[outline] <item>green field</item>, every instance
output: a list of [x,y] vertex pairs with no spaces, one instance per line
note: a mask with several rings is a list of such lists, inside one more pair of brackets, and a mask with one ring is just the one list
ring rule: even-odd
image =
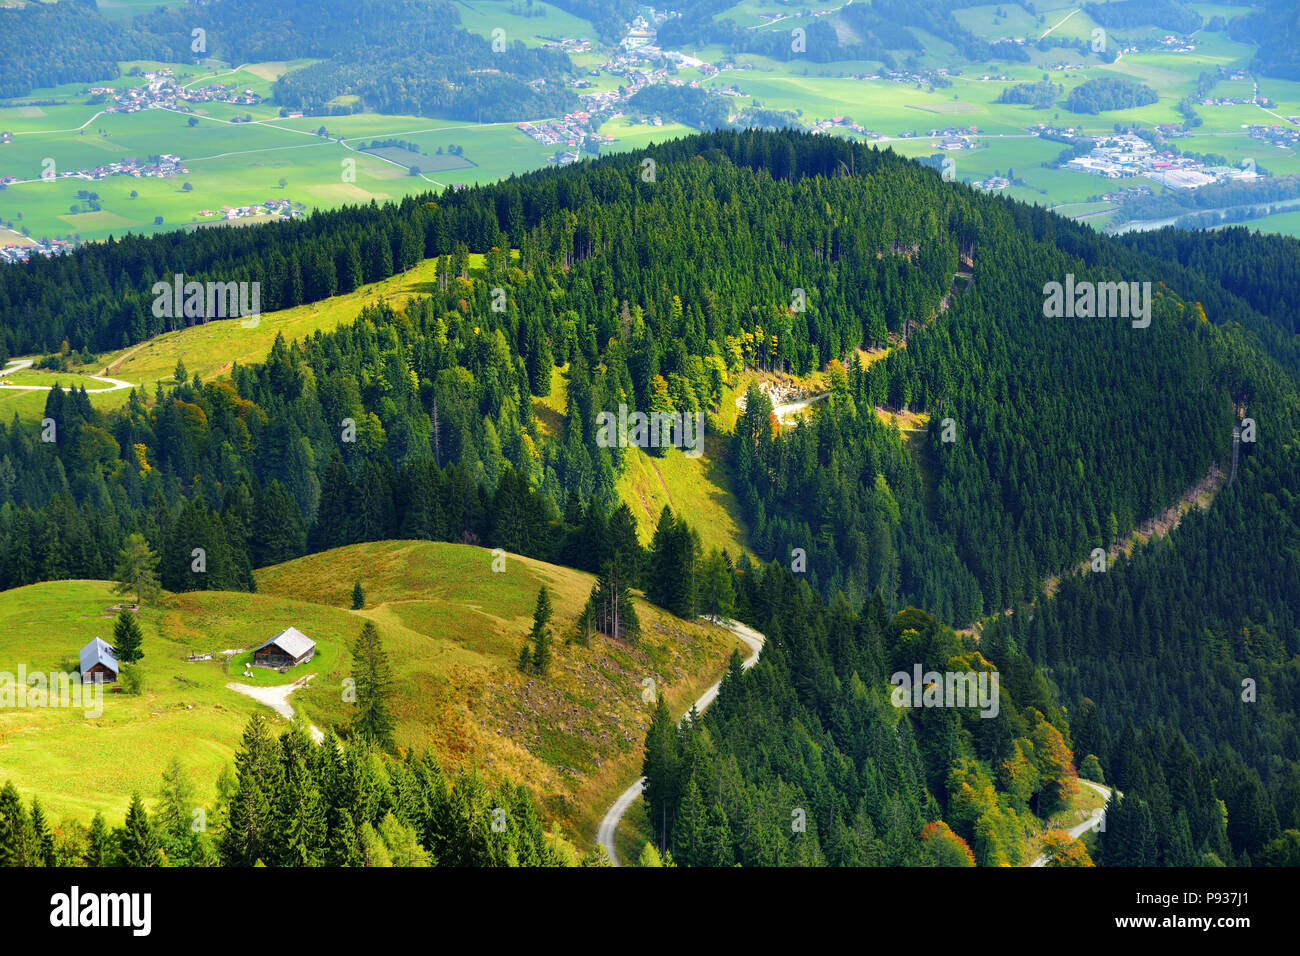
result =
[[[531,141],[510,123],[488,124],[364,113],[332,117],[285,118],[270,100],[254,107],[197,104],[198,125],[190,129],[187,115],[156,110],[128,115],[103,114],[86,100],[81,83],[41,90],[0,109],[0,128],[12,131],[14,141],[0,148],[0,174],[34,181],[47,158],[62,172],[116,159],[167,152],[179,154],[190,172],[170,180],[118,177],[90,183],[72,178],[17,183],[0,193],[0,223],[37,235],[99,239],[129,231],[145,233],[197,223],[199,211],[286,197],[308,209],[386,200],[459,183],[485,183],[545,165],[556,150]],[[1087,202],[1111,188],[1109,182],[1082,172],[1048,169],[1062,145],[1028,138],[1024,128],[1037,122],[1069,124],[1095,135],[1120,124],[1180,123],[1180,98],[1194,91],[1201,72],[1246,67],[1255,50],[1222,32],[1198,31],[1195,51],[1181,54],[1162,49],[1125,53],[1113,64],[1067,48],[1036,49],[1042,34],[1089,41],[1097,25],[1078,5],[1059,3],[1048,10],[1011,3],[968,7],[953,12],[956,23],[987,39],[1028,38],[1029,63],[969,63],[952,44],[921,29],[909,28],[924,47],[916,66],[954,70],[948,86],[854,77],[883,69],[880,63],[782,61],[741,53],[731,59],[754,70],[724,71],[702,81],[706,89],[735,84],[744,92],[736,105],[799,111],[804,123],[843,114],[884,136],[881,145],[918,158],[938,151],[930,128],[978,126],[977,149],[952,153],[959,181],[978,181],[1011,169],[1026,184],[1006,190],[1014,198],[1050,205]],[[1271,112],[1254,105],[1197,107],[1204,124],[1176,143],[1183,150],[1224,155],[1234,165],[1250,160],[1276,174],[1300,174],[1300,154],[1251,139],[1242,126],[1300,114],[1300,83],[1261,78],[1259,90],[1277,104]],[[598,43],[590,23],[540,0],[527,7],[517,0],[456,0],[461,24],[486,38],[503,29],[507,40],[533,46],[565,37],[592,40],[592,50],[572,57],[578,73],[599,67],[611,51]],[[1048,110],[994,102],[1004,87],[1045,77],[1070,89],[1092,78],[1120,76],[1158,88],[1159,102],[1138,108],[1082,116],[1065,112],[1062,97]],[[846,40],[852,33],[835,2],[741,0],[718,14],[746,28],[780,31],[824,15]],[[242,65],[171,65],[184,84],[232,83],[269,97],[276,77],[313,61],[296,60]],[[693,131],[677,123],[653,127],[622,117],[604,122],[600,132],[617,137],[610,151],[633,150]],[[360,152],[376,137],[409,140],[425,155],[414,162],[400,151]],[[1205,17],[1238,15],[1242,8],[1212,2],[1191,5]],[[1249,80],[1223,80],[1213,96],[1249,95]],[[161,63],[122,63],[123,77],[97,85],[132,86],[129,68],[156,69]],[[115,0],[108,15],[121,16],[147,5],[141,0]],[[1136,40],[1164,35],[1162,29],[1141,27],[1115,32]],[[604,72],[590,79],[596,89],[611,90],[624,78]],[[75,193],[83,189],[98,193],[101,211],[89,211]],[[725,55],[720,46],[686,51],[716,63]],[[468,165],[456,169],[446,147],[462,146]],[[677,75],[686,81],[702,77],[700,70],[685,67]],[[38,100],[65,100],[59,105],[33,105]]]
[[[596,637],[589,650],[557,643],[552,675],[544,681],[524,677],[514,667],[540,584],[546,583],[554,595],[554,629],[561,635],[572,625],[593,582],[590,575],[510,555],[503,573],[492,572],[492,553],[484,549],[428,542],[380,542],[311,556],[257,572],[258,594],[204,591],[165,596],[142,610],[144,692],[136,697],[109,689],[98,718],[70,708],[6,708],[0,712],[0,780],[11,779],[26,798],[37,794],[54,820],[69,816],[84,822],[96,811],[119,823],[133,790],[152,797],[164,766],[175,754],[197,786],[196,800],[210,806],[218,771],[233,755],[243,725],[252,713],[266,713],[282,728],[285,719],[224,685],[231,681],[268,687],[315,675],[290,701],[312,724],[325,729],[348,721],[341,684],[350,671],[349,645],[367,618],[378,625],[394,670],[394,708],[399,746],[434,752],[447,767],[474,766],[491,777],[527,783],[540,799],[548,821],[587,841],[607,803],[635,777],[650,707],[641,698],[643,679],[650,676],[680,711],[720,674],[736,641],[728,631],[678,620],[642,602],[643,642],[631,648]],[[115,598],[103,582],[59,581],[8,591],[0,605],[0,672],[69,670],[81,646],[97,635],[111,640]],[[317,656],[286,675],[258,668],[253,679],[243,678],[241,662],[252,648],[291,624],[317,642]],[[363,611],[350,611],[353,580],[362,580],[367,600]],[[185,657],[209,652],[219,659],[190,662]],[[226,665],[221,651],[245,649]]]
[[525,9],[523,0],[456,0],[455,6],[460,16],[461,25],[472,32],[490,38],[494,29],[504,30],[506,43],[522,42],[529,47],[539,46],[548,41],[566,38],[597,40],[596,32],[589,22],[541,0],[534,0],[531,8],[535,15],[527,16],[520,12]]
[[[33,92],[32,99],[67,98],[66,106],[0,106],[0,128],[13,132],[12,142],[0,147],[0,175],[19,179],[0,192],[0,221],[29,229],[33,236],[103,238],[128,232],[148,233],[203,221],[198,211],[288,197],[309,209],[389,200],[450,185],[494,181],[522,170],[543,166],[554,151],[527,138],[510,123],[477,124],[420,117],[366,114],[332,117],[281,118],[275,105],[239,106],[217,103],[195,104],[196,126],[190,127],[188,114],[158,109],[129,114],[110,114],[87,102],[82,83]],[[95,181],[59,176],[50,182],[38,180],[48,158],[57,174],[162,153],[180,155],[188,173],[167,179],[111,176]],[[233,83],[269,96],[275,76],[312,60],[250,65],[238,70],[173,66],[183,83]],[[415,143],[427,156],[414,163],[360,152],[373,139],[397,138]],[[102,212],[71,213],[80,189],[97,193]],[[99,85],[132,86],[140,81],[125,76]],[[464,148],[464,160],[445,154],[451,144]],[[409,176],[409,165],[420,165],[422,176]],[[150,69],[160,64],[122,64]],[[315,135],[323,125],[330,136]],[[250,115],[253,122],[233,122]]]
[[1277,233],[1300,238],[1300,211],[1290,211],[1232,224],[1243,226],[1250,230],[1266,233]]

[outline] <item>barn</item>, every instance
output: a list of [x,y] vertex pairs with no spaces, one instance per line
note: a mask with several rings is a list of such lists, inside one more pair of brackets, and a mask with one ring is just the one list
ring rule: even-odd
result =
[[292,626],[278,633],[254,650],[253,663],[258,666],[278,668],[292,666],[310,661],[314,655],[316,648],[316,643]]
[[81,649],[79,656],[81,677],[83,684],[98,680],[107,683],[117,682],[120,668],[113,648],[97,636]]

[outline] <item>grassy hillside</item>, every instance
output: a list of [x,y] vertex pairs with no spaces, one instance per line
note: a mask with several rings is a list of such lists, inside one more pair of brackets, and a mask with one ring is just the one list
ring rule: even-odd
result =
[[[589,650],[557,643],[549,679],[522,676],[515,667],[541,583],[553,592],[555,634],[564,635],[580,611],[594,581],[591,575],[511,555],[502,574],[493,572],[490,550],[432,542],[388,542],[346,547],[258,572],[259,591],[268,596],[307,594],[353,618],[343,633],[312,637],[350,641],[366,617],[378,624],[394,667],[398,744],[409,748],[434,750],[448,765],[474,765],[491,776],[529,784],[549,817],[564,824],[569,835],[589,840],[605,807],[639,772],[640,749],[652,707],[642,700],[643,681],[650,677],[675,709],[683,709],[722,673],[731,650],[742,645],[727,632],[676,618],[641,601],[638,605],[643,631],[642,645],[632,649],[597,637]],[[342,664],[308,686],[296,703],[321,728],[347,719],[347,705],[341,700],[340,680],[348,674],[348,656]],[[349,612],[353,581],[359,579],[366,592],[366,609]]]
[[[210,804],[219,767],[232,758],[244,721],[264,706],[225,687],[231,681],[271,686],[315,675],[290,701],[321,729],[346,723],[349,714],[340,689],[352,666],[348,647],[366,617],[377,623],[394,668],[398,746],[435,752],[448,767],[474,765],[490,777],[525,782],[537,793],[547,820],[588,841],[605,806],[639,772],[640,748],[652,707],[641,699],[646,677],[681,710],[721,674],[736,640],[726,631],[682,621],[641,602],[642,645],[630,649],[596,637],[590,649],[557,645],[550,678],[525,677],[514,668],[540,583],[553,590],[556,634],[567,632],[594,582],[590,575],[510,555],[504,573],[492,573],[489,550],[452,544],[400,541],[351,546],[258,571],[259,593],[199,592],[165,596],[143,611],[145,691],[139,698],[110,690],[99,719],[66,709],[0,710],[0,780],[12,779],[25,796],[38,795],[55,819],[68,815],[85,820],[97,810],[120,822],[132,789],[153,796],[166,761],[176,754],[198,787],[197,800]],[[114,597],[106,582],[61,580],[6,592],[0,615],[0,671],[68,669],[81,646],[97,635],[111,640]],[[318,642],[317,658],[287,675],[259,668],[251,679],[242,678],[242,653],[228,666],[219,658],[225,649],[249,649],[291,624]],[[353,581],[360,579],[366,591],[366,608],[350,611]],[[185,656],[212,652],[218,659],[190,663]]]
[[[0,779],[12,780],[25,797],[38,794],[54,820],[69,815],[85,821],[98,809],[111,821],[120,822],[133,789],[152,796],[158,787],[161,770],[175,754],[198,787],[197,799],[210,804],[219,767],[231,759],[243,722],[259,705],[224,688],[227,679],[216,663],[186,663],[188,637],[198,638],[211,622],[228,622],[211,633],[213,649],[245,620],[249,636],[285,616],[281,600],[243,595],[203,594],[165,599],[142,612],[144,693],[136,698],[112,690],[105,694],[102,717],[89,719],[81,710],[0,708]],[[7,591],[0,603],[0,671],[15,675],[20,664],[42,673],[74,667],[79,649],[95,635],[112,640],[114,596],[108,583],[92,581],[58,581]],[[174,626],[183,614],[190,625],[183,629]]]
[[[101,356],[93,366],[78,366],[70,373],[53,373],[32,368],[4,376],[14,384],[85,386],[95,407],[112,408],[126,403],[129,389],[94,394],[105,385],[88,377],[100,373],[141,386],[151,398],[156,381],[172,382],[178,358],[184,361],[188,375],[198,374],[206,381],[229,372],[235,362],[252,363],[264,361],[278,333],[288,341],[304,338],[318,330],[329,331],[356,318],[362,307],[382,299],[397,307],[412,297],[430,292],[436,279],[436,260],[427,258],[408,271],[325,300],[261,314],[257,327],[245,328],[240,321],[226,320],[209,322],[162,335],[141,344]],[[45,391],[0,390],[0,414],[8,421],[16,412],[22,420],[40,421],[47,397]],[[482,266],[483,255],[470,254],[471,276]]]

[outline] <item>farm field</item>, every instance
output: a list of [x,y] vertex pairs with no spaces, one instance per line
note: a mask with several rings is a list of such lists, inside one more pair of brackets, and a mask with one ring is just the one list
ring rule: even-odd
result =
[[551,4],[536,0],[532,4],[533,16],[512,12],[512,8],[522,7],[513,0],[456,0],[455,5],[460,17],[460,23],[465,29],[490,39],[494,29],[504,30],[507,43],[522,42],[529,47],[541,46],[549,39],[561,37],[585,38],[595,41],[597,36],[590,23]]
[[[34,237],[77,237],[88,241],[131,232],[149,233],[204,221],[199,212],[287,198],[309,209],[373,201],[383,202],[461,182],[487,182],[545,164],[554,151],[523,136],[512,123],[478,124],[395,115],[359,114],[331,117],[281,118],[273,105],[197,104],[193,115],[162,109],[111,115],[85,102],[82,84],[35,92],[31,98],[69,97],[66,106],[0,106],[0,128],[13,132],[12,142],[0,146],[0,175],[18,179],[0,192],[0,221],[27,228]],[[170,178],[111,176],[93,182],[58,174],[131,158],[141,159],[163,153],[179,155],[188,173]],[[255,64],[236,71],[175,66],[179,81],[186,83],[230,82],[269,97],[274,76],[312,60],[288,63]],[[405,139],[429,155],[416,163],[398,162],[361,151],[372,139]],[[454,144],[463,148],[465,165],[435,154]],[[96,192],[101,212],[81,211],[87,206],[78,191]],[[140,81],[125,76],[102,85],[131,86]],[[39,177],[52,161],[56,179],[42,182]],[[420,165],[424,174],[411,177],[408,165]],[[122,64],[151,70],[159,64]],[[323,126],[330,135],[316,135]]]
[[[199,212],[287,198],[306,210],[355,203],[394,201],[415,192],[493,181],[547,164],[557,150],[525,137],[512,123],[483,124],[371,113],[289,119],[270,98],[257,106],[198,103],[192,116],[157,109],[129,115],[102,114],[86,100],[81,83],[43,89],[0,109],[0,128],[13,132],[12,142],[0,147],[0,174],[20,179],[0,193],[0,224],[35,237],[102,239],[129,231],[146,233],[200,223]],[[1004,190],[1012,198],[1049,205],[1090,203],[1111,187],[1107,180],[1083,172],[1050,168],[1063,144],[1030,138],[1025,127],[1038,123],[1069,125],[1094,136],[1128,122],[1149,126],[1182,123],[1179,100],[1195,91],[1200,74],[1248,65],[1255,49],[1221,31],[1199,30],[1189,53],[1158,49],[1124,53],[1112,64],[1064,46],[1041,50],[1034,44],[1042,36],[1089,41],[1098,25],[1079,5],[1058,3],[1050,9],[991,3],[954,11],[956,24],[985,39],[1028,38],[1029,62],[970,63],[950,41],[910,26],[922,46],[911,69],[948,69],[947,85],[856,78],[885,68],[872,61],[803,62],[742,53],[729,57],[740,68],[709,75],[691,66],[676,70],[675,82],[699,82],[705,90],[737,85],[743,94],[735,103],[799,112],[802,124],[844,115],[883,136],[878,145],[918,159],[936,154],[941,137],[927,137],[930,129],[977,127],[972,149],[947,152],[959,181],[976,182],[1012,171],[1020,183]],[[1196,106],[1203,124],[1175,142],[1182,150],[1220,155],[1236,166],[1251,160],[1277,175],[1300,174],[1300,153],[1252,139],[1243,126],[1276,123],[1300,112],[1300,83],[1260,77],[1260,92],[1276,105]],[[534,47],[563,36],[591,40],[591,50],[572,56],[577,73],[599,68],[610,54],[589,22],[541,0],[527,8],[511,0],[456,0],[461,24],[486,39],[502,29],[507,40]],[[782,31],[820,17],[847,31],[838,3],[742,0],[715,14],[748,29]],[[1157,103],[1091,115],[1069,113],[1063,105],[1070,89],[1092,78],[1122,77],[1159,89]],[[278,75],[317,61],[302,59],[250,64],[171,64],[183,84],[231,83],[269,98]],[[35,181],[48,159],[61,171],[165,152],[179,154],[189,172],[169,179],[112,177],[91,184],[74,178]],[[694,131],[668,118],[656,128],[620,114],[601,123],[599,132],[617,138],[608,151],[633,150]],[[1064,87],[1051,109],[995,102],[1004,88],[1045,78]],[[374,138],[411,141],[425,156],[394,150],[362,151]],[[1254,88],[1250,79],[1224,80],[1215,87],[1214,96],[1249,96]],[[593,90],[611,91],[627,81],[625,75],[601,71],[590,79]],[[129,69],[153,70],[166,64],[141,61],[121,64],[123,76],[100,85],[130,87]],[[1214,3],[1190,4],[1203,17],[1238,15],[1242,8]],[[716,64],[727,54],[719,45],[681,51]],[[1122,31],[1130,40],[1158,39],[1168,32],[1151,26]],[[123,16],[145,5],[140,0],[117,0],[112,16]],[[99,210],[91,210],[80,190],[96,193]],[[463,149],[464,166],[448,155],[452,145]],[[1086,220],[1099,229],[1110,217],[1097,215]],[[898,63],[912,54],[896,50]]]
[[[377,624],[394,669],[394,705],[399,746],[433,752],[446,767],[475,766],[489,777],[527,783],[539,798],[546,818],[573,836],[589,837],[608,797],[634,776],[650,708],[641,698],[646,676],[680,710],[721,674],[737,639],[712,625],[684,622],[639,601],[644,638],[631,648],[596,637],[590,649],[565,646],[561,636],[573,624],[594,580],[590,575],[510,555],[504,573],[492,573],[492,553],[482,548],[430,542],[395,541],[351,546],[257,571],[258,593],[198,592],[165,595],[142,611],[144,692],[137,697],[109,690],[98,718],[68,709],[7,708],[0,716],[0,780],[11,779],[25,796],[38,795],[53,820],[68,816],[85,821],[98,810],[113,824],[120,822],[132,791],[152,799],[170,755],[178,753],[202,803],[210,806],[220,766],[232,759],[244,722],[258,711],[283,728],[285,719],[225,686],[230,681],[268,686],[316,675],[289,700],[311,723],[323,729],[347,722],[348,711],[339,688],[350,671],[349,645],[368,618]],[[64,670],[91,637],[111,638],[115,598],[106,582],[58,581],[9,591],[0,613],[0,672]],[[242,677],[241,654],[228,666],[217,660],[187,662],[187,655],[254,647],[290,624],[317,641],[317,656],[286,675],[258,668],[253,679]],[[557,639],[551,678],[543,684],[519,674],[514,666],[542,582],[553,591]],[[352,582],[359,579],[367,591],[364,610],[350,611]]]
[[1241,225],[1251,230],[1266,233],[1278,233],[1300,238],[1300,211],[1289,211],[1251,220],[1231,225]]

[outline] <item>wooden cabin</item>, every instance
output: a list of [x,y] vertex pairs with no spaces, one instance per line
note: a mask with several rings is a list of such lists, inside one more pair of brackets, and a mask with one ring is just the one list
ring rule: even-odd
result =
[[255,649],[253,655],[253,663],[258,666],[277,668],[293,666],[310,661],[314,655],[316,648],[316,643],[293,627],[288,627]]
[[120,668],[113,648],[97,636],[81,649],[79,656],[81,679],[83,683],[98,681],[112,683],[118,680]]

